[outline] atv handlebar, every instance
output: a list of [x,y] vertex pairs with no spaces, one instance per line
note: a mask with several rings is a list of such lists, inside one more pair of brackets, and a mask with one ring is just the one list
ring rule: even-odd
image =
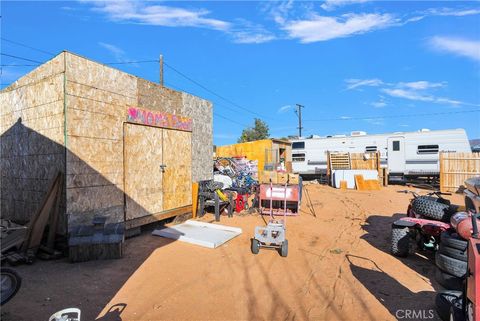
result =
[[[430,196],[435,195],[440,198],[442,198],[442,195],[453,195],[450,193],[446,193],[438,191],[433,191],[423,195],[426,196]],[[402,191],[398,191],[398,193],[410,193],[416,198],[420,196],[422,196],[421,195],[413,191],[409,190],[400,190]]]

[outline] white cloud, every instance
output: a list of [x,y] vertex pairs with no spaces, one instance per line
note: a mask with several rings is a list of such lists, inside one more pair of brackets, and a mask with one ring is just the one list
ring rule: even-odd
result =
[[232,38],[235,43],[247,44],[254,43],[256,44],[268,42],[276,39],[275,35],[271,32],[266,29],[261,25],[252,23],[252,22],[242,19],[237,19],[236,22],[235,27],[228,31]]
[[431,88],[436,88],[443,87],[447,84],[443,83],[434,83],[426,81],[417,81],[415,82],[401,82],[398,84],[400,87],[404,87],[417,90],[423,90]]
[[374,78],[376,79],[346,79],[345,82],[347,82],[347,90],[351,90],[359,87],[368,86],[376,87],[384,84],[382,80],[378,79]]
[[319,41],[323,41],[365,33],[394,25],[397,21],[391,14],[347,14],[340,17],[321,16],[313,13],[310,18],[305,20],[297,20],[286,22],[282,27],[288,34],[289,38],[299,38],[301,43],[310,43]]
[[340,119],[345,120],[351,119],[353,117],[347,116],[341,116]]
[[436,50],[448,52],[469,58],[480,62],[480,41],[474,40],[469,40],[457,38],[436,36],[430,39],[430,45]]
[[401,98],[412,100],[421,101],[434,101],[434,99],[432,96],[419,93],[417,91],[413,90],[409,90],[397,88],[383,88],[382,91],[383,92],[391,96]]
[[124,21],[128,22],[152,25],[172,27],[199,27],[225,31],[231,27],[231,23],[221,20],[206,17],[211,13],[203,9],[188,9],[177,7],[162,5],[156,5],[142,3],[129,0],[122,0],[120,1],[80,1],[86,3],[91,3],[95,6],[94,10],[106,14],[108,18],[114,21]]
[[432,102],[432,103],[452,105],[452,106],[469,105],[473,105],[461,101],[443,97],[439,97],[426,93],[425,91],[413,89],[389,88],[383,88],[381,91],[393,97],[402,98],[415,101]]
[[[367,86],[372,87],[381,87],[377,90],[392,97],[405,99],[415,101],[429,102],[439,104],[445,104],[455,106],[465,105],[472,106],[477,106],[479,105],[463,102],[458,100],[445,97],[441,97],[433,94],[432,91],[436,89],[446,87],[447,83],[445,82],[432,82],[424,80],[419,81],[405,82],[389,83],[377,78],[371,79],[346,79],[347,86],[347,90],[355,89],[361,87]],[[387,106],[384,96],[380,96],[379,101],[371,102],[370,105],[376,108],[381,108]]]
[[371,103],[372,106],[376,108],[382,108],[388,105],[387,104],[385,101],[381,100],[380,101],[374,102]]
[[109,51],[114,57],[118,62],[126,61],[125,51],[122,49],[114,45],[107,43],[102,42],[98,42],[98,44]]
[[446,8],[433,8],[426,11],[427,15],[438,16],[456,16],[458,17],[470,15],[475,15],[480,14],[480,9],[466,9]]
[[279,113],[284,113],[291,109],[293,107],[290,105],[286,105],[281,107],[276,111]]
[[320,7],[325,10],[330,11],[342,6],[353,4],[365,3],[370,1],[372,0],[325,0],[323,4]]

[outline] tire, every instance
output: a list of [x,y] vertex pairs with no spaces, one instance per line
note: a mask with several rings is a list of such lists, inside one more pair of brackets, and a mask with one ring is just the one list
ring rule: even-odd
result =
[[466,251],[468,246],[468,242],[460,237],[457,233],[443,232],[441,235],[441,244],[442,244],[448,247],[457,249],[462,251]]
[[440,243],[438,252],[440,253],[450,257],[457,259],[461,261],[467,262],[467,250],[463,251],[455,248],[449,247],[445,245],[442,243]]
[[401,257],[405,257],[409,255],[410,241],[409,228],[400,226],[392,225],[391,246],[391,253],[396,256]]
[[452,275],[439,269],[440,268],[436,268],[435,274],[435,278],[438,283],[443,287],[448,290],[462,291],[464,287],[464,279]]
[[282,244],[280,250],[280,255],[283,257],[287,257],[288,255],[288,240],[285,240]]
[[1,301],[0,306],[6,303],[12,298],[13,298],[20,288],[21,284],[21,279],[19,275],[13,270],[8,268],[1,268],[0,270],[1,278],[0,283],[1,287],[0,294]]
[[435,304],[437,313],[442,320],[447,321],[449,320],[451,308],[458,303],[457,302],[462,296],[462,291],[441,291],[436,295],[435,300]]
[[417,198],[412,201],[412,209],[416,214],[424,216],[432,219],[441,221],[445,222],[449,222],[450,218],[455,212],[455,206],[443,204],[439,202],[429,199],[421,198]]
[[260,245],[258,240],[254,239],[252,239],[251,244],[251,252],[254,254],[258,254],[259,252]]
[[467,269],[467,262],[461,261],[447,256],[438,252],[437,252],[435,256],[435,260],[437,267],[443,271],[448,273],[454,276],[462,278],[466,275]]

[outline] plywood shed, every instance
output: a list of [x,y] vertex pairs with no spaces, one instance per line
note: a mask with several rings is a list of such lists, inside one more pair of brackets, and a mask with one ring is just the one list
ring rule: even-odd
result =
[[216,157],[232,157],[243,156],[250,160],[257,160],[258,162],[259,179],[262,179],[262,171],[273,171],[279,163],[283,162],[286,169],[291,168],[292,155],[291,142],[277,139],[266,139],[255,141],[222,146],[216,146]]
[[54,58],[35,69],[0,92],[1,118],[0,128],[1,140],[1,218],[27,222],[34,213],[57,171],[65,173],[65,187],[61,203],[61,232],[66,232],[74,226],[91,223],[94,216],[105,215],[108,223],[125,222],[127,229],[191,211],[192,198],[191,190],[193,182],[212,178],[212,104],[208,101],[183,92],[173,90],[68,52],[62,52]]

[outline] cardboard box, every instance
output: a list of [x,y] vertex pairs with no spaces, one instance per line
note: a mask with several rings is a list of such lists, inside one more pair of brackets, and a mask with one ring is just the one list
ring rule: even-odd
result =
[[289,183],[292,184],[299,184],[299,174],[288,173],[290,174],[288,174],[289,178]]
[[272,183],[275,184],[277,183],[277,172],[273,171],[264,171],[262,172],[262,176],[260,182],[260,183],[269,184],[271,178]]
[[287,173],[278,172],[277,175],[277,183],[280,184],[286,184],[288,182],[289,178],[289,174]]

